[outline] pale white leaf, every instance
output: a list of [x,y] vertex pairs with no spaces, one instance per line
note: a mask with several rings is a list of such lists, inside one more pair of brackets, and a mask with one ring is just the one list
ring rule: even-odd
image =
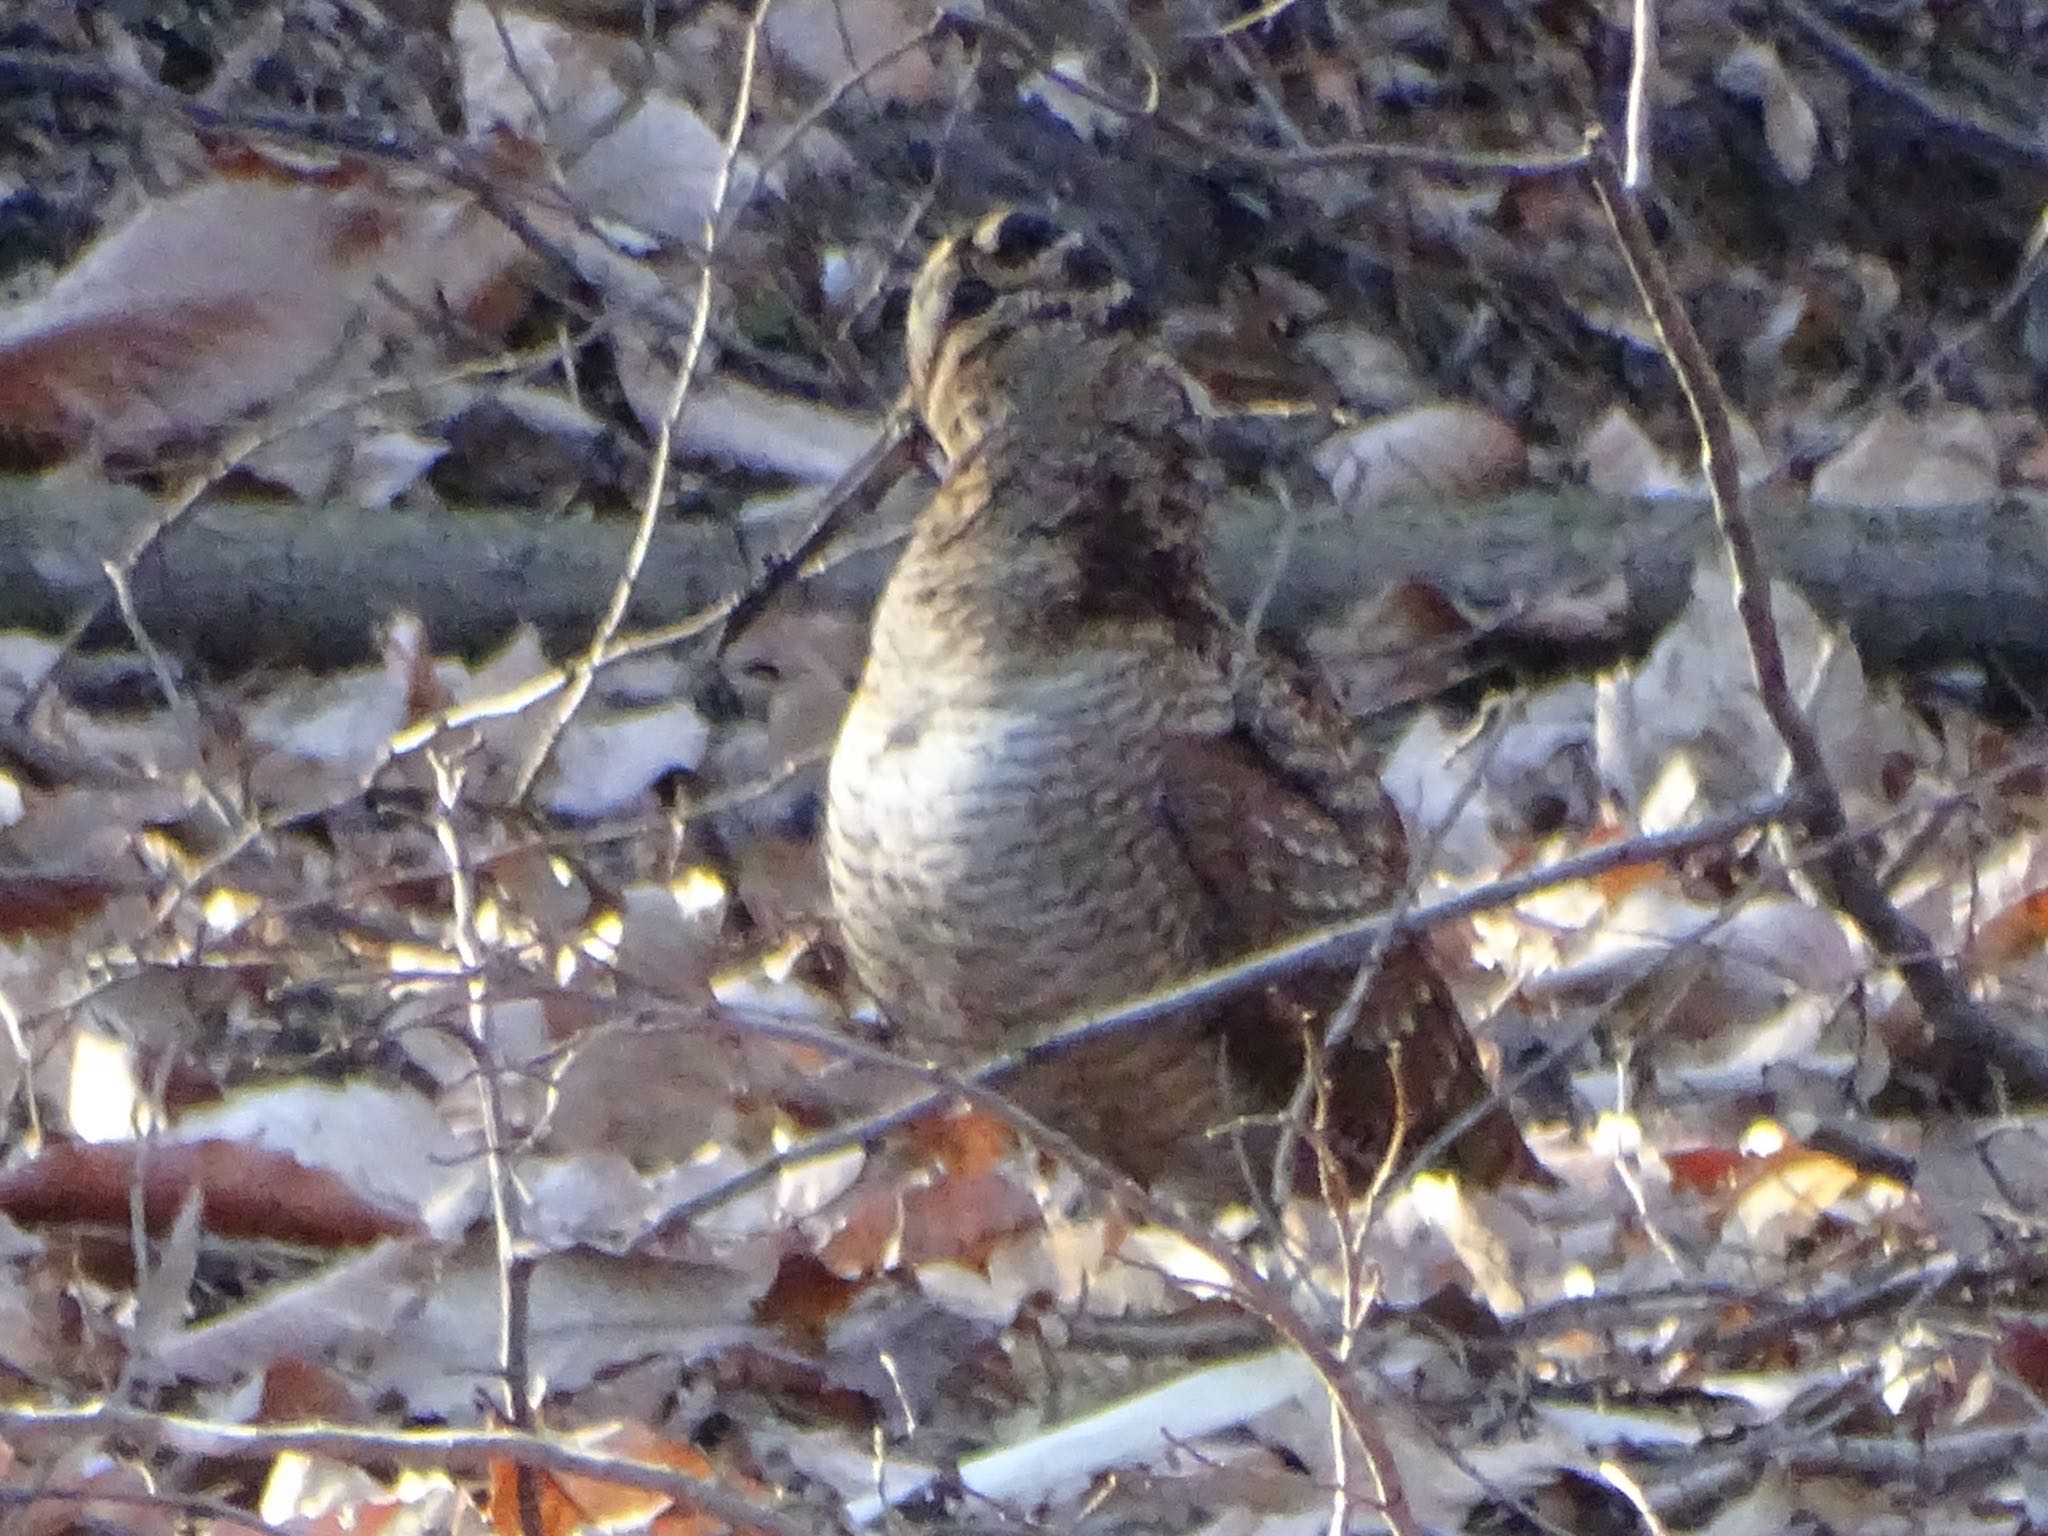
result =
[[701,761],[710,736],[708,724],[688,702],[678,699],[664,706],[592,719],[580,713],[563,733],[537,791],[540,803],[558,815],[593,818],[630,808],[659,779],[673,770],[693,770]]
[[1315,450],[1314,462],[1338,502],[1350,508],[1378,506],[1405,499],[1446,497],[1465,498],[1518,485],[1527,473],[1527,451],[1518,434],[1503,421],[1475,407],[1456,403],[1439,403],[1410,409],[1331,436]]
[[288,1155],[307,1167],[325,1169],[364,1199],[395,1212],[417,1213],[453,1188],[469,1189],[477,1174],[465,1147],[447,1128],[431,1102],[413,1092],[362,1081],[333,1085],[298,1080],[248,1090],[184,1115],[170,1135],[181,1144],[216,1139],[259,1146]]
[[1967,407],[1949,407],[1914,418],[1894,407],[1887,407],[1847,444],[1816,470],[1811,485],[1812,498],[1820,503],[1901,508],[1930,508],[1980,502],[1994,495],[2000,484],[1998,447],[1990,425],[1981,412]]
[[[1078,1493],[1106,1468],[1153,1463],[1183,1442],[1239,1424],[1285,1401],[1317,1389],[1318,1379],[1309,1363],[1293,1350],[1280,1350],[1194,1372],[1023,1441],[961,1461],[960,1480],[969,1491],[989,1500],[1033,1505]],[[921,1490],[924,1480],[908,1478],[890,1483],[883,1496],[869,1495],[848,1502],[848,1522],[864,1526]]]

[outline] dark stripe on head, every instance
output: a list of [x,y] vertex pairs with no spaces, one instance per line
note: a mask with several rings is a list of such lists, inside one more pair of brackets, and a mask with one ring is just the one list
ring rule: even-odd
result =
[[943,325],[949,328],[984,314],[994,306],[998,291],[986,279],[970,274],[962,274],[953,285],[947,300],[947,307]]
[[1001,264],[1014,267],[1028,263],[1049,249],[1063,234],[1061,227],[1041,213],[1025,210],[1011,210],[999,216],[977,232],[976,244]]

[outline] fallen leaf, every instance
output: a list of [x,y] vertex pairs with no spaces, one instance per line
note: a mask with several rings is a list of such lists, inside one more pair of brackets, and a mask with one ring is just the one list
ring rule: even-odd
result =
[[1454,403],[1440,403],[1416,407],[1334,435],[1315,450],[1314,462],[1338,502],[1348,508],[1371,508],[1407,498],[1470,498],[1516,486],[1527,477],[1527,451],[1518,434],[1503,421],[1475,407]]
[[201,1191],[203,1226],[217,1235],[285,1242],[320,1248],[351,1247],[418,1230],[413,1218],[367,1201],[331,1173],[307,1167],[288,1155],[230,1141],[207,1140],[184,1144],[55,1145],[0,1178],[0,1212],[28,1226],[81,1222],[125,1228],[130,1218],[131,1195],[139,1186],[144,1219],[152,1234],[167,1233],[189,1191]]
[[2000,484],[1997,444],[1983,413],[1966,407],[1951,407],[1916,418],[1889,406],[1814,472],[1810,491],[1815,502],[1857,506],[1921,509],[1981,502],[1995,494]]

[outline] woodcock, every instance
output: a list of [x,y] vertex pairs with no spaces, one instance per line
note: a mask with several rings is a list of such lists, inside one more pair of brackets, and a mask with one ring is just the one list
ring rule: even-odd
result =
[[[1195,410],[1184,378],[1144,332],[1128,286],[1098,245],[1038,214],[1010,210],[934,248],[913,285],[906,327],[912,398],[949,467],[878,604],[869,656],[830,763],[827,852],[835,910],[854,969],[916,1053],[959,1067],[1026,1044],[1062,1020],[1155,990],[1320,925],[1389,908],[1410,880],[1404,829],[1361,741],[1314,678],[1236,624],[1214,595],[1200,557],[1205,492]],[[1313,1044],[1352,983],[1356,962],[1325,965],[1060,1056],[1013,1086],[1020,1104],[1140,1179],[1217,1195],[1272,1152],[1275,1119],[1297,1096]],[[1406,939],[1387,948],[1354,1029],[1322,1055],[1327,1110],[1314,1134],[1339,1152],[1351,1177],[1371,1176],[1395,1141],[1410,1153],[1478,1110],[1440,1161],[1481,1182],[1544,1175],[1485,1078],[1464,1021],[1424,947]],[[1293,1177],[1311,1188],[1315,1162],[1302,1154]]]

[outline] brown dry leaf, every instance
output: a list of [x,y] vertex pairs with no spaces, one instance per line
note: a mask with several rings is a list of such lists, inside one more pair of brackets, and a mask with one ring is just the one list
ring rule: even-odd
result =
[[2012,1219],[2038,1219],[2048,1212],[2048,1129],[2037,1115],[2014,1115],[1988,1127],[1969,1121],[1943,1117],[1926,1126],[1916,1153],[1914,1185],[1917,1207],[1932,1237],[1968,1262],[1997,1254],[2009,1241]]
[[1477,407],[1456,403],[1437,403],[1398,413],[1328,438],[1315,452],[1313,461],[1339,503],[1349,509],[1368,508],[1415,498],[1470,498],[1515,487],[1525,481],[1528,465],[1527,450],[1518,434],[1506,423]]
[[1006,1123],[977,1109],[923,1115],[900,1134],[899,1143],[911,1168],[934,1170],[918,1182],[914,1175],[891,1182],[872,1182],[857,1191],[840,1211],[838,1225],[818,1256],[833,1273],[845,1276],[871,1275],[899,1265],[946,1261],[982,1268],[994,1247],[1016,1233],[1043,1228],[1044,1218],[1036,1200],[1015,1175],[1018,1138]]
[[[185,1523],[168,1502],[158,1497],[144,1469],[126,1462],[114,1462],[98,1445],[81,1445],[67,1466],[42,1469],[36,1480],[37,1498],[28,1498],[13,1506],[6,1524],[7,1536],[68,1536],[87,1527],[117,1530],[128,1536],[176,1536]],[[255,1536],[244,1526],[236,1536]],[[223,1530],[235,1531],[230,1523]]]
[[2048,1330],[2025,1319],[2009,1321],[1996,1345],[1997,1362],[2016,1378],[2040,1401],[2048,1404]]
[[490,859],[484,874],[496,899],[543,935],[555,941],[567,940],[590,919],[594,896],[587,881],[579,871],[563,859],[541,848],[511,849]]
[[338,503],[370,509],[386,508],[411,489],[448,451],[448,443],[413,431],[380,427],[357,412],[324,413],[320,421],[263,444],[243,461],[249,475],[284,486],[300,501],[311,504]]
[[[1668,802],[1674,771],[1691,775],[1700,808],[1725,809],[1778,786],[1785,771],[1785,749],[1758,696],[1747,646],[1735,621],[1731,580],[1717,568],[1704,564],[1695,572],[1693,601],[1641,662],[1601,678],[1598,685],[1597,736],[1601,775],[1625,805],[1639,813],[1644,831],[1661,831],[1695,806]],[[1919,748],[1922,738],[1903,711],[1874,699],[1855,648],[1820,618],[1799,592],[1783,583],[1772,584],[1772,608],[1786,656],[1791,688],[1810,718],[1831,772],[1845,792],[1871,791],[1885,772],[1888,753]]]
[[1813,500],[1823,503],[1894,508],[1929,508],[1979,502],[1995,494],[2000,485],[1998,449],[1993,431],[1981,411],[1952,406],[1914,419],[1895,407],[1885,409],[1839,451],[1817,469],[1810,485]]
[[220,179],[149,204],[93,247],[40,298],[0,318],[0,427],[17,436],[59,440],[74,451],[84,446],[135,451],[218,424],[254,405],[277,398],[337,354],[379,257],[399,232],[401,216],[374,188]]
[[729,904],[723,882],[709,869],[695,868],[664,884],[642,883],[629,886],[619,896],[620,930],[613,967],[621,977],[673,999],[710,1000],[710,980],[720,961],[718,942]]
[[[1623,496],[1703,498],[1708,494],[1704,475],[1699,468],[1697,452],[1690,444],[1682,455],[1669,454],[1657,445],[1624,406],[1613,406],[1581,437],[1575,457],[1594,489]],[[1740,413],[1734,413],[1729,420],[1741,485],[1749,488],[1769,480],[1779,467],[1752,423]]]
[[371,1414],[345,1377],[332,1367],[295,1354],[273,1361],[262,1374],[262,1394],[257,1410],[257,1422],[270,1424],[319,1421],[334,1424],[363,1424],[371,1421]]
[[[383,1536],[386,1531],[410,1532],[429,1523],[423,1520],[416,1501],[376,1496],[366,1488],[350,1486],[335,1498],[323,1500],[319,1511],[292,1519],[290,1529],[298,1536]],[[282,1528],[284,1522],[273,1515],[269,1529]],[[257,1536],[262,1527],[250,1532],[250,1536]]]
[[1743,1043],[1754,1029],[1800,997],[1835,998],[1862,974],[1861,960],[1836,914],[1789,897],[1755,897],[1735,908],[1693,901],[1661,882],[1644,884],[1613,901],[1594,932],[1568,961],[1522,984],[1527,1000],[1600,1007],[1615,1031],[1654,1031],[1654,1039],[1733,1049]]
[[1968,973],[1973,975],[1994,974],[2018,960],[2035,953],[2048,938],[2048,890],[2032,891],[1979,924],[1971,935],[1963,961]]
[[902,1220],[900,1195],[894,1187],[877,1181],[855,1192],[844,1204],[837,1227],[819,1252],[819,1260],[830,1273],[849,1279],[872,1276],[894,1266]]
[[1473,782],[1483,754],[1473,753],[1470,737],[1440,711],[1420,712],[1382,766],[1381,781],[1411,829],[1411,858],[1428,860],[1428,870],[1462,877],[1503,868],[1508,852],[1495,828],[1490,797]]
[[1561,832],[1576,833],[1593,826],[1602,797],[1594,762],[1594,694],[1590,684],[1571,682],[1539,693],[1519,706],[1499,711],[1478,731],[1438,709],[1420,712],[1384,761],[1379,775],[1410,828],[1410,845],[1420,866],[1429,872],[1459,877],[1496,875],[1528,856],[1532,845]]
[[1462,650],[1478,628],[1441,586],[1420,577],[1409,577],[1352,606],[1336,620],[1315,626],[1306,637],[1306,647],[1320,670],[1333,683],[1346,710],[1362,718],[1407,703],[1434,697],[1470,674]]
[[1427,382],[1399,343],[1377,332],[1348,322],[1323,325],[1302,339],[1299,349],[1329,375],[1346,406],[1361,412],[1394,412],[1417,406],[1428,396]]
[[0,942],[17,943],[26,938],[45,938],[72,931],[104,911],[116,889],[105,880],[68,876],[0,873]]
[[629,1251],[664,1205],[654,1184],[619,1150],[602,1149],[569,1156],[529,1159],[521,1168],[521,1183],[527,1200],[523,1237],[538,1251],[560,1252],[583,1246],[602,1253],[619,1254]]
[[422,304],[465,309],[501,274],[517,248],[461,220],[455,205],[413,198],[357,170],[293,179],[265,165],[254,175],[223,175],[151,202],[93,246],[41,296],[0,316],[0,433],[76,451],[136,454],[210,430],[284,398],[317,375],[332,375],[359,341],[365,316],[398,320],[377,290],[386,284]]
[[[1655,859],[1613,867],[1592,877],[1587,883],[1609,903],[1615,903],[1646,887],[1666,885],[1671,879],[1671,870],[1663,861]],[[1617,823],[1609,820],[1588,831],[1581,841],[1581,848],[1588,853],[1627,840],[1630,834]]]
[[[473,0],[464,0],[452,12],[450,28],[461,74],[466,118],[473,134],[537,142],[546,160],[559,167],[564,190],[585,213],[647,235],[695,241],[713,210],[724,152],[720,137],[679,95],[667,88],[666,72],[648,82],[649,53],[638,38],[610,37]],[[735,168],[733,207],[745,201],[755,176],[745,156]]]
[[390,757],[390,738],[406,723],[439,702],[443,691],[433,675],[424,627],[416,618],[401,613],[385,627],[378,665],[328,677],[298,679],[291,685],[273,687],[242,709],[242,726],[253,751],[248,776],[253,793],[266,804],[280,806],[329,805],[358,793],[369,775]]
[[1739,1148],[1731,1146],[1703,1146],[1665,1150],[1663,1157],[1675,1193],[1700,1194],[1732,1189],[1742,1175],[1746,1156]]
[[[70,1388],[79,1398],[91,1394],[119,1375],[126,1363],[125,1343],[111,1324],[96,1325],[79,1317],[74,1263],[49,1251],[32,1253],[42,1241],[5,1227],[13,1261],[3,1270],[7,1283],[0,1286],[0,1354],[10,1378],[25,1379],[58,1388]],[[0,1440],[0,1478],[10,1470],[10,1446]],[[61,1243],[51,1247],[61,1253]]]
[[[868,1283],[863,1279],[843,1277],[813,1255],[794,1251],[783,1256],[772,1284],[755,1308],[758,1320],[787,1334],[809,1349],[823,1348],[829,1326],[849,1308]],[[872,1272],[873,1266],[863,1266],[863,1271]]]
[[248,1089],[182,1116],[173,1132],[180,1141],[212,1140],[257,1146],[292,1156],[305,1167],[330,1172],[364,1200],[381,1209],[410,1216],[431,1214],[438,1231],[456,1233],[482,1208],[481,1171],[469,1157],[467,1144],[447,1127],[434,1105],[417,1092],[360,1079],[333,1086],[304,1077]]
[[[657,1536],[711,1536],[728,1528],[725,1522],[659,1492],[606,1481],[587,1474],[534,1471],[540,1483],[541,1531],[526,1536],[574,1536],[628,1529],[649,1530]],[[619,1424],[580,1431],[566,1438],[581,1451],[667,1467],[697,1479],[711,1479],[714,1470],[702,1452],[689,1445],[660,1438],[643,1425]],[[501,1532],[521,1531],[514,1463],[493,1462],[488,1507],[493,1528]]]
[[167,1231],[190,1190],[202,1191],[204,1225],[215,1234],[299,1244],[316,1248],[353,1247],[418,1230],[413,1219],[362,1198],[331,1173],[306,1167],[291,1156],[236,1142],[209,1140],[179,1145],[56,1145],[0,1178],[0,1212],[29,1226],[81,1222],[124,1228],[129,1221],[131,1192],[140,1184],[146,1223],[154,1234]]
[[468,1531],[477,1521],[469,1488],[459,1487],[448,1474],[415,1470],[405,1474],[396,1492],[385,1480],[352,1463],[288,1452],[276,1459],[258,1505],[268,1531],[289,1530],[296,1536],[379,1536],[388,1531],[400,1536],[423,1530]]
[[936,1112],[922,1117],[904,1130],[905,1140],[925,1159],[956,1174],[975,1175],[984,1173],[1006,1160],[1019,1144],[1015,1131],[1005,1122],[981,1109]]
[[1748,1160],[1738,1172],[1736,1193],[1727,1208],[1724,1230],[1740,1237],[1746,1247],[1778,1254],[1826,1218],[1845,1209],[1853,1197],[1866,1193],[1873,1182],[1847,1160],[1790,1143],[1777,1152]]
[[735,1101],[745,1094],[771,1095],[788,1073],[764,1046],[708,1028],[625,1029],[598,1027],[573,1040],[553,1077],[546,1146],[551,1152],[625,1155],[638,1168],[653,1170],[683,1165],[709,1146],[730,1146],[741,1139],[742,1117]]
[[1018,1234],[1040,1232],[1044,1222],[1033,1194],[1000,1171],[993,1170],[947,1175],[904,1193],[899,1262],[913,1266],[942,1261],[985,1272],[996,1250]]
[[813,933],[830,921],[831,903],[818,839],[796,833],[766,831],[744,838],[732,853],[736,866],[734,877],[740,901],[757,932],[774,935]]

